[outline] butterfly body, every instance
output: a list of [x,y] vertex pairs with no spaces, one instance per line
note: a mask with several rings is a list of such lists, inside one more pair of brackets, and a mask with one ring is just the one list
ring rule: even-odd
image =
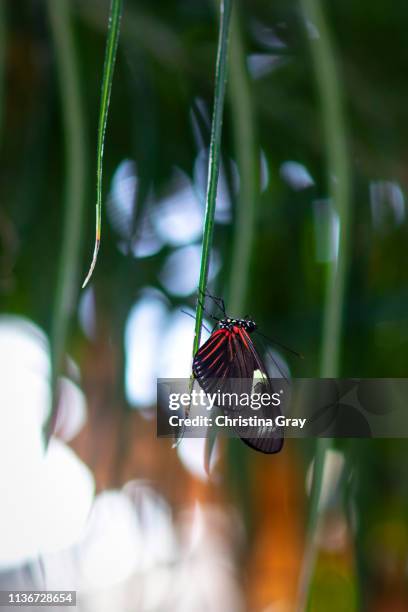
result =
[[249,333],[251,333],[257,329],[257,325],[254,320],[248,319],[239,319],[225,318],[220,320],[218,325],[219,329],[225,329],[229,331],[234,331],[234,328],[239,328],[244,329]]

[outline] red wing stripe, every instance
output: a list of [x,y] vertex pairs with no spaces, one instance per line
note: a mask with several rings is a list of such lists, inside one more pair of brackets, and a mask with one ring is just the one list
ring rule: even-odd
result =
[[218,330],[213,333],[212,333],[210,337],[201,347],[198,352],[199,352],[203,349],[207,350],[206,349],[213,344],[220,334],[224,335],[225,334],[225,330]]
[[206,366],[210,369],[213,368],[213,367],[220,359],[223,355],[221,352],[211,363]]
[[[226,335],[224,334],[219,340],[209,353],[205,355],[202,359],[203,362],[207,360],[223,343],[226,339]],[[203,352],[206,353],[206,350],[209,348],[204,345],[205,349]]]
[[223,368],[226,365],[222,362],[218,367],[214,374],[215,374],[215,376],[220,373],[220,372]]
[[247,337],[249,341],[249,337],[246,331],[242,328],[237,328],[238,330],[239,335],[241,338],[246,348],[249,349],[249,348],[247,340]]
[[229,353],[230,361],[234,360],[233,359],[233,355],[232,340],[232,334],[229,334],[228,337],[228,343]]
[[253,344],[253,343],[246,330],[242,330],[245,335],[247,339],[248,345],[248,347],[252,354],[254,359],[254,361],[258,369],[262,372],[268,377],[266,368],[261,359]]

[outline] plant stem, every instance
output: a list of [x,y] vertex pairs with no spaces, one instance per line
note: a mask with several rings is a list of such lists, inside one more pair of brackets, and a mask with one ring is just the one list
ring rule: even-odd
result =
[[111,0],[108,31],[105,53],[99,117],[97,149],[97,175],[96,222],[96,226],[94,250],[89,271],[83,283],[82,288],[86,286],[90,279],[94,270],[100,245],[101,233],[102,188],[103,168],[103,158],[105,137],[114,70],[118,43],[120,31],[120,24],[123,4],[123,0]]
[[0,141],[2,136],[3,128],[3,124],[4,116],[3,118],[4,102],[4,79],[5,73],[6,39],[6,11],[4,2],[0,2]]
[[57,378],[61,370],[70,318],[75,307],[79,268],[82,230],[82,219],[85,199],[87,158],[86,154],[84,117],[80,92],[80,83],[78,65],[69,14],[69,0],[48,0],[47,5],[55,52],[56,64],[59,80],[63,124],[65,137],[66,161],[65,207],[58,272],[51,327],[51,371],[52,405],[51,414],[45,427],[47,440],[51,432],[55,417],[57,403],[56,398]]
[[[347,149],[346,131],[342,95],[333,42],[329,28],[319,0],[301,0],[304,17],[310,21],[317,30],[317,36],[309,37],[322,113],[323,128],[327,158],[329,192],[339,218],[340,235],[337,255],[329,265],[325,298],[320,371],[321,377],[336,377],[339,373],[340,349],[342,330],[342,312],[344,303],[350,227],[350,173]],[[309,519],[306,548],[300,583],[298,611],[306,608],[309,589],[315,563],[316,549],[316,539],[321,511],[320,501],[326,455],[333,442],[329,439],[318,439],[316,447],[310,501]]]
[[202,299],[206,291],[210,256],[212,242],[218,179],[219,174],[222,122],[226,84],[227,73],[228,45],[231,15],[232,0],[222,0],[220,7],[220,23],[215,78],[215,90],[211,133],[206,203],[199,283],[199,293],[196,312],[195,331],[193,346],[193,356],[197,351],[200,344],[203,310]]
[[240,188],[236,212],[235,230],[229,284],[228,298],[229,308],[238,316],[242,316],[245,306],[252,249],[254,237],[258,197],[259,173],[259,151],[256,144],[253,107],[249,79],[246,64],[246,60],[237,12],[235,7],[232,15],[231,38],[230,85],[230,98],[234,136],[240,180]]

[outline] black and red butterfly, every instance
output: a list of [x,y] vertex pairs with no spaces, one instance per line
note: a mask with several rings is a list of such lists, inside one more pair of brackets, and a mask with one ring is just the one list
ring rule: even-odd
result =
[[[223,299],[211,296],[224,315],[222,319],[213,318],[217,320],[217,325],[206,342],[199,349],[193,358],[193,374],[201,388],[207,393],[214,393],[218,391],[222,394],[233,393],[267,393],[272,395],[274,390],[265,366],[250,336],[257,328],[256,323],[251,318],[235,319],[227,316]],[[283,436],[282,429],[275,426],[268,428],[257,426],[247,426],[244,434],[241,429],[238,433],[244,443],[256,450],[265,453],[276,453],[280,451],[283,445]],[[268,405],[257,411],[257,417],[275,420],[281,413],[279,406]]]

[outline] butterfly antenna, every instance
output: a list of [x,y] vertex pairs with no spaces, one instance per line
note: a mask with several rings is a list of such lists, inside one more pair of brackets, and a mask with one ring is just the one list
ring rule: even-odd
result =
[[267,348],[266,351],[272,361],[274,365],[277,369],[281,375],[284,380],[289,384],[289,380],[287,376],[283,371],[279,365],[277,361],[274,357],[272,353]]
[[[183,309],[180,309],[180,311],[184,314],[185,314],[195,320],[195,316],[191,313],[190,313]],[[210,333],[212,332],[208,329],[208,328],[203,322],[202,325],[207,332]]]

